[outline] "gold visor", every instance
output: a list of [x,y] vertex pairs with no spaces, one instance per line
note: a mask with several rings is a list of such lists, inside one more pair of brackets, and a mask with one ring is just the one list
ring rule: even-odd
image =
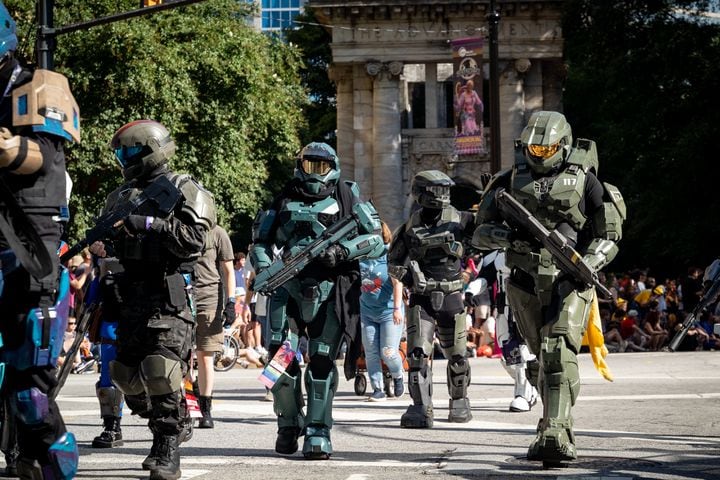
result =
[[302,170],[306,174],[316,174],[321,176],[325,176],[332,170],[332,166],[329,162],[320,160],[312,160],[303,159],[301,165]]
[[546,159],[554,155],[558,151],[560,147],[560,143],[559,142],[552,145],[535,145],[531,144],[527,147],[530,154],[535,157]]

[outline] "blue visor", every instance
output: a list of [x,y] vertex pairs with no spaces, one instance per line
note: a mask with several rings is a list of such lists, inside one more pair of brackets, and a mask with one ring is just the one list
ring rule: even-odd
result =
[[144,146],[122,146],[115,149],[115,155],[120,164],[123,168],[127,166],[128,161],[135,157],[142,152]]

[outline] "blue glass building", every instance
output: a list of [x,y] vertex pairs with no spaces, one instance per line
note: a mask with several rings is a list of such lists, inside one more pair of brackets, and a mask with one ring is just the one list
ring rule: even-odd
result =
[[300,13],[307,0],[248,0],[249,2],[258,4],[260,8],[260,18],[256,18],[253,24],[264,32],[280,32],[282,29],[292,25],[292,21],[297,14]]

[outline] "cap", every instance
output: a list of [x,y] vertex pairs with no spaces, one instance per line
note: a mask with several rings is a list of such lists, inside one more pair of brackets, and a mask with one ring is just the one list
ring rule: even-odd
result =
[[659,285],[654,288],[652,292],[656,295],[661,295],[665,294],[665,287],[661,285]]
[[632,310],[628,311],[628,316],[635,317],[639,316],[638,315],[638,311],[634,309],[630,309]]

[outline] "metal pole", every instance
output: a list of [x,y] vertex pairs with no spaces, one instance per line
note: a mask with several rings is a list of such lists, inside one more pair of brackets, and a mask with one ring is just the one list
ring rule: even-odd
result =
[[490,10],[486,17],[489,24],[489,33],[490,87],[490,116],[491,136],[490,140],[491,148],[490,152],[491,156],[491,172],[496,174],[501,168],[501,141],[499,89],[498,54],[498,26],[500,19],[500,14],[496,11],[495,4],[495,0],[490,0]]
[[36,48],[38,65],[41,69],[54,70],[54,65],[55,35],[54,28],[54,0],[38,0],[37,5],[38,30]]

